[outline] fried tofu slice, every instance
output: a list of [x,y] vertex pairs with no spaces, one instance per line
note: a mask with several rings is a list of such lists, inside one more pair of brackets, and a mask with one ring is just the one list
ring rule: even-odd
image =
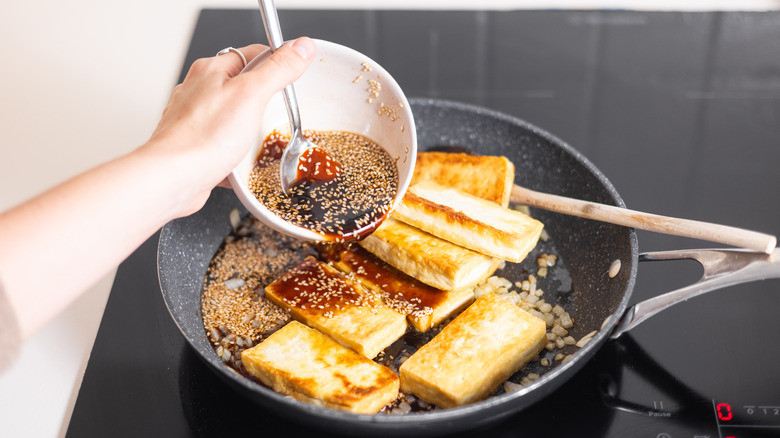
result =
[[487,293],[478,299],[444,328],[441,332],[404,362],[400,368],[401,389],[439,407],[447,408],[469,404],[487,397],[499,385],[537,356],[546,343],[546,327],[543,321],[494,293]]
[[389,369],[341,345],[329,337],[296,321],[292,321],[259,344],[242,352],[242,363],[248,372],[279,393],[313,404],[360,414],[375,414],[397,397],[399,388],[399,377]]
[[430,152],[422,152],[417,154],[417,158],[411,184],[413,185],[423,181],[431,181],[447,187],[453,187],[470,194],[499,204],[504,207],[508,206],[515,175],[515,169],[513,163],[505,157],[499,156],[479,156],[460,153]]
[[451,316],[458,313],[474,301],[474,293],[472,288],[448,291],[438,289],[423,283],[401,272],[359,246],[353,246],[348,250],[341,252],[339,260],[332,263],[336,268],[358,280],[364,287],[379,294],[387,305],[398,312],[406,315],[408,323],[418,332],[426,332]]
[[453,188],[447,187],[429,181],[420,183],[409,188],[402,201],[393,213],[393,217],[443,239],[486,255],[516,263],[520,263],[536,245],[543,229],[543,224],[527,215],[501,206]]
[[381,351],[405,334],[407,327],[405,316],[389,308],[374,294],[367,291],[358,283],[348,278],[332,267],[309,256],[297,266],[289,270],[278,279],[266,287],[266,297],[279,306],[289,309],[293,318],[330,336],[343,345],[351,348],[369,358],[373,358]]
[[422,282],[438,289],[450,291],[469,288],[483,281],[495,272],[501,261],[468,249],[439,238],[407,224],[389,217],[370,235],[360,242],[361,246],[382,260],[404,273]]

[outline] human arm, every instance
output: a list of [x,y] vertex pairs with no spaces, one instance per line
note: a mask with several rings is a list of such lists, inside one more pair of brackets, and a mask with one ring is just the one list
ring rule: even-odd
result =
[[[256,69],[239,75],[243,63],[236,54],[230,54],[196,61],[182,84],[177,86],[157,127],[148,142],[132,152],[88,171],[0,215],[0,281],[19,323],[22,339],[28,338],[93,284],[114,268],[166,222],[195,212],[204,204],[212,188],[222,181],[259,138],[258,124],[266,104],[273,94],[300,76],[313,58],[315,49],[312,40],[300,39],[281,48]],[[248,59],[255,58],[265,47],[255,45],[240,49]]]

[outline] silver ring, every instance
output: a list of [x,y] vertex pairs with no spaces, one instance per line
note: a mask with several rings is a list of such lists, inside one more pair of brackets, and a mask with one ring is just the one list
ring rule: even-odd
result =
[[247,67],[247,61],[245,57],[242,52],[241,52],[237,49],[233,47],[228,47],[217,52],[216,56],[217,56],[232,52],[237,54],[241,59],[243,63],[243,67]]

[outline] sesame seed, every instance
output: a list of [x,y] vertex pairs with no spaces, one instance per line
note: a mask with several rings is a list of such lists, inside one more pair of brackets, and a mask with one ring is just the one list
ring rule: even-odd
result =
[[[334,170],[337,177],[323,183],[306,181],[296,186],[289,197],[282,192],[279,180],[279,161],[259,159],[250,176],[249,186],[259,201],[280,218],[295,225],[317,232],[332,240],[345,240],[357,238],[379,225],[390,210],[396,194],[398,183],[398,166],[382,147],[365,137],[354,133],[335,131],[308,131],[303,133],[335,160],[332,164],[328,160],[325,170],[320,170],[320,174],[332,176]],[[264,142],[264,148],[276,142],[285,142],[286,138],[275,130]],[[308,171],[308,167],[301,165],[300,169]]]

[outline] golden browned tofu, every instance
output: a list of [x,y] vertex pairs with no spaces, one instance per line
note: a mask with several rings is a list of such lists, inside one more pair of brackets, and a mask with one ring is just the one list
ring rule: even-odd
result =
[[469,404],[485,398],[500,384],[538,355],[546,342],[546,327],[543,321],[493,293],[487,293],[478,299],[444,328],[441,332],[404,362],[400,367],[401,389],[439,407],[447,408]]
[[432,181],[444,186],[455,188],[478,197],[497,203],[504,207],[508,206],[510,195],[514,180],[515,168],[511,161],[504,157],[492,156],[478,156],[459,153],[427,152],[418,153],[411,185],[424,181]]
[[360,414],[375,414],[398,396],[399,379],[391,370],[339,344],[329,337],[296,321],[292,321],[259,344],[242,352],[242,362],[247,371],[277,392],[310,403]]
[[330,336],[340,343],[370,358],[375,357],[378,353],[401,337],[408,330],[405,316],[387,307],[380,299],[357,283],[327,264],[318,261],[313,257],[309,257],[297,266],[291,269],[266,288],[266,297],[276,304],[289,309],[293,318]]
[[408,321],[414,329],[420,332],[425,332],[464,308],[474,300],[474,293],[472,288],[450,291],[444,291],[425,284],[401,272],[358,246],[354,246],[340,254],[340,260],[333,263],[335,267],[344,272],[349,274],[367,288],[381,295],[386,304],[391,308],[407,316]]
[[393,218],[397,219],[448,241],[492,257],[500,258],[515,263],[520,263],[536,245],[543,229],[543,224],[530,216],[458,190],[428,181],[420,183],[409,188],[401,203],[393,213]]
[[498,267],[501,261],[444,240],[390,217],[370,235],[360,242],[360,246],[402,272],[426,284],[442,290],[458,290],[472,287],[489,277]]

